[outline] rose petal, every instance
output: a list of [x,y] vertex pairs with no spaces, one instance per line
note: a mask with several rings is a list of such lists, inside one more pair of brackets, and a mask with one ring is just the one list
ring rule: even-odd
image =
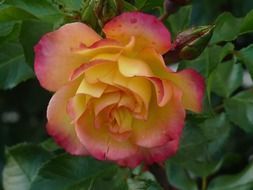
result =
[[162,80],[158,78],[152,77],[148,77],[148,78],[154,85],[156,93],[157,100],[157,104],[161,107],[167,104],[171,97],[173,92],[172,84],[168,81],[166,80]]
[[[80,119],[77,123],[76,128],[77,134],[80,140],[85,146],[90,153],[91,155],[100,160],[107,160],[105,159],[114,160],[122,159],[124,158],[132,155],[136,153],[137,147],[128,141],[118,141],[110,135],[108,128],[104,122],[103,125],[105,126],[101,126],[97,128],[94,127],[94,117],[95,116],[90,113],[85,113]],[[107,118],[105,118],[106,122]]]
[[136,57],[141,60],[145,62],[151,70],[155,77],[156,76],[163,77],[164,75],[166,76],[168,72],[173,72],[170,68],[166,67],[165,63],[162,56],[155,51],[154,49],[150,48],[146,48],[139,52],[139,53]]
[[164,161],[170,157],[171,156],[175,154],[178,148],[179,142],[179,138],[176,139],[171,141],[168,141],[165,145],[158,147],[146,149],[144,148],[140,148],[138,152],[130,157],[120,160],[117,161],[118,164],[127,167],[134,168],[138,166],[141,162],[143,162],[147,165],[150,165],[154,163],[160,163]]
[[[183,93],[183,98],[182,96],[183,103],[185,108],[195,112],[201,112],[202,106],[202,101],[204,94],[204,79],[199,73],[192,69],[186,69],[178,72],[174,72],[165,66],[164,62],[163,61],[161,57],[160,59],[158,54],[150,49],[144,49],[138,56],[138,58],[144,61],[150,68],[152,72],[154,77],[162,79],[163,81],[167,80],[175,85],[179,88],[180,88]],[[146,73],[144,72],[139,76],[149,76],[147,75],[143,75]]]
[[67,24],[55,31],[47,34],[43,36],[39,42],[35,47],[35,72],[38,79],[43,87],[49,90],[54,91],[58,90],[62,86],[66,83],[72,70],[79,66],[83,61],[81,57],[73,53],[72,49],[74,49],[80,46],[80,44],[84,44],[88,46],[101,39],[99,35],[89,27],[82,23],[70,23],[72,24]]
[[117,86],[125,89],[133,93],[137,96],[137,100],[139,99],[143,102],[144,106],[144,111],[147,112],[145,117],[146,117],[148,112],[150,99],[151,99],[151,83],[146,78],[136,77],[127,78],[122,75],[117,71],[118,72],[115,72],[112,79],[112,83]]
[[150,102],[149,117],[145,120],[139,120],[135,119],[133,122],[133,139],[136,144],[143,147],[151,148],[163,145],[167,142],[179,137],[180,134],[184,125],[185,113],[183,106],[181,103],[181,94],[179,90],[173,87],[173,95],[170,100],[165,106],[159,107],[153,97]]
[[136,39],[136,48],[140,50],[147,47],[152,47],[157,51],[162,54],[166,52],[170,49],[171,45],[171,41],[170,34],[166,27],[154,16],[146,14],[139,12],[131,12],[129,13],[124,13],[116,17],[115,17],[104,26],[103,30],[105,33],[107,38],[114,39],[121,42],[125,44],[129,41],[133,35]]
[[120,56],[118,60],[118,66],[120,73],[127,77],[140,76],[153,76],[152,72],[145,62],[141,60],[136,59],[127,57],[125,56]]
[[90,70],[86,75],[86,79],[90,82],[98,82],[97,77],[105,75],[105,71],[108,72],[106,71],[110,70],[115,67],[115,62],[101,59],[97,60],[94,60],[87,63],[82,64],[81,66],[75,69],[72,73],[70,77],[70,80],[74,80],[83,74],[87,71]]
[[90,96],[98,98],[101,97],[107,86],[106,84],[100,82],[94,83],[90,83],[84,78],[81,82],[76,92],[77,94],[81,94],[90,95]]
[[195,112],[201,112],[202,108],[202,102],[204,94],[204,79],[199,73],[192,69],[186,69],[175,73],[169,73],[167,78],[180,88],[183,93],[182,99],[185,108]]
[[89,100],[88,96],[87,96],[83,94],[76,94],[76,95],[68,100],[67,107],[67,112],[68,114],[71,118],[74,123],[81,115],[82,115],[86,108],[88,100]]
[[67,103],[70,98],[74,96],[75,92],[76,89],[80,81],[75,81],[67,85],[58,90],[51,99],[48,106],[47,113],[47,117],[48,121],[47,128],[48,133],[53,137],[55,141],[67,151],[72,154],[77,155],[86,155],[87,153],[86,149],[85,148],[80,142],[76,134],[75,129],[73,124],[71,124],[71,120],[66,111]]
[[101,97],[93,101],[94,107],[94,112],[96,116],[98,115],[100,111],[101,111],[105,108],[113,104],[117,104],[119,102],[120,98],[120,93],[116,92],[117,93],[109,93],[105,94]]

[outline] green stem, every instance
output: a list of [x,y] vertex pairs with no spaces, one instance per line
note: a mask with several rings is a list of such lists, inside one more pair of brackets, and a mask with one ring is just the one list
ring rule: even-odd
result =
[[169,14],[165,12],[165,13],[160,16],[159,19],[159,20],[163,22],[164,21],[168,18]]
[[202,179],[202,186],[201,190],[206,190],[207,186],[207,179],[208,178],[204,177]]
[[224,104],[223,103],[219,105],[214,108],[214,111],[219,113],[221,111],[224,109]]

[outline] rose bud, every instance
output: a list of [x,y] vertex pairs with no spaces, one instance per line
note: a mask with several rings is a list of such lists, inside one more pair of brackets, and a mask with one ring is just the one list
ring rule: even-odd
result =
[[210,26],[204,26],[194,27],[182,32],[178,34],[175,41],[172,45],[173,47],[171,51],[167,52],[164,56],[165,60],[166,60],[166,64],[174,63],[179,61],[182,60],[191,60],[197,58],[203,51],[209,42],[212,36],[214,26],[208,25]]

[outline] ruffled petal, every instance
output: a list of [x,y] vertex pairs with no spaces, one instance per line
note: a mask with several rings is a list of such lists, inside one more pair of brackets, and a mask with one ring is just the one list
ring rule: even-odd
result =
[[70,117],[71,117],[72,121],[73,122],[74,122],[83,114],[85,110],[87,105],[88,97],[86,95],[82,94],[76,94],[76,95],[68,100],[67,107],[67,112]]
[[178,138],[171,141],[168,141],[165,145],[157,147],[147,149],[145,148],[140,148],[138,152],[134,155],[130,157],[120,160],[117,161],[118,164],[127,167],[134,168],[138,166],[141,162],[143,162],[147,165],[150,165],[154,163],[160,163],[164,161],[175,154],[178,148],[179,144],[179,138]]
[[81,94],[90,95],[90,96],[98,98],[101,97],[107,86],[106,84],[100,82],[96,83],[92,83],[92,84],[86,81],[85,77],[81,82],[76,92],[77,94]]
[[115,62],[101,59],[97,60],[94,60],[87,63],[82,64],[81,66],[75,69],[72,73],[70,77],[70,80],[74,80],[83,74],[84,74],[84,72],[88,71],[85,77],[89,82],[98,82],[97,78],[105,75],[106,73],[114,68],[115,68]]
[[167,104],[162,107],[159,107],[154,99],[154,98],[150,101],[149,116],[146,120],[133,120],[133,139],[136,144],[142,147],[148,148],[152,148],[163,145],[167,142],[180,137],[182,129],[184,125],[185,113],[183,106],[181,103],[181,98],[182,94],[181,94],[180,90],[173,87],[173,94]]
[[72,123],[71,125],[71,120],[67,113],[67,103],[70,98],[74,96],[75,92],[76,89],[79,83],[79,81],[74,81],[76,82],[69,83],[68,85],[64,86],[54,94],[49,103],[49,105],[47,111],[47,117],[48,121],[47,128],[48,133],[53,137],[55,141],[67,151],[72,154],[77,155],[86,155],[87,153],[86,149],[85,148],[81,143],[78,138],[76,134],[74,125]]
[[73,53],[74,49],[78,48],[81,46],[90,46],[95,42],[101,39],[101,38],[96,32],[86,25],[82,23],[70,23],[72,24],[67,24],[55,31],[47,34],[43,36],[39,42],[35,47],[35,72],[38,79],[43,87],[51,91],[55,91],[57,90],[66,83],[72,70],[78,67],[83,61],[81,57]]
[[133,35],[136,39],[136,49],[140,50],[147,47],[151,47],[155,49],[159,53],[163,54],[168,51],[171,47],[171,39],[170,34],[166,27],[164,26],[162,22],[158,20],[155,16],[150,15],[139,12],[127,12],[129,13],[124,13],[116,17],[115,17],[104,26],[103,30],[105,33],[107,38],[114,39],[121,42],[125,44],[129,41]]
[[204,94],[204,88],[205,84],[204,83],[204,79],[199,73],[192,69],[187,69],[174,73],[168,73],[167,78],[168,79],[173,82],[176,86],[180,88],[183,93],[182,100],[185,108],[195,112],[201,112],[202,108],[202,102]]
[[[85,146],[91,155],[100,160],[115,160],[122,159],[126,157],[128,157],[136,153],[137,149],[137,146],[128,141],[119,141],[111,135],[109,129],[108,131],[108,126],[106,126],[106,122],[102,123],[103,122],[99,123],[104,126],[95,127],[94,122],[94,115],[91,113],[86,112],[88,113],[83,114],[83,115],[77,123],[76,128],[77,134],[80,140]],[[105,122],[107,119],[109,118],[105,118]],[[107,117],[105,116],[99,116],[102,117]]]
[[171,98],[173,93],[173,89],[172,85],[169,81],[165,80],[162,80],[158,78],[152,77],[148,77],[148,78],[153,84],[155,88],[157,100],[157,104],[161,107],[167,104],[170,99]]
[[140,76],[151,76],[153,75],[151,70],[147,65],[146,63],[141,60],[127,57],[125,56],[120,56],[118,62],[118,67],[121,74],[127,77]]

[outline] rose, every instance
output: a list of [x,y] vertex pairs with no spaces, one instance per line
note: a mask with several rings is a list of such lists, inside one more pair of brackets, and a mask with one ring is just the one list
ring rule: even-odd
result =
[[114,161],[121,165],[135,167],[142,161],[146,164],[163,161],[176,152],[184,123],[186,109],[196,112],[201,112],[204,85],[202,77],[198,73],[191,69],[175,72],[166,67],[161,55],[168,51],[171,47],[170,34],[164,25],[153,16],[137,12],[123,14],[114,18],[103,27],[106,39],[103,39],[85,24],[81,23],[66,24],[59,29],[43,36],[35,48],[35,72],[40,83],[43,87],[51,91],[56,91],[49,103],[47,114],[48,123],[47,128],[49,134],[68,152],[75,155],[91,155],[97,159]]

